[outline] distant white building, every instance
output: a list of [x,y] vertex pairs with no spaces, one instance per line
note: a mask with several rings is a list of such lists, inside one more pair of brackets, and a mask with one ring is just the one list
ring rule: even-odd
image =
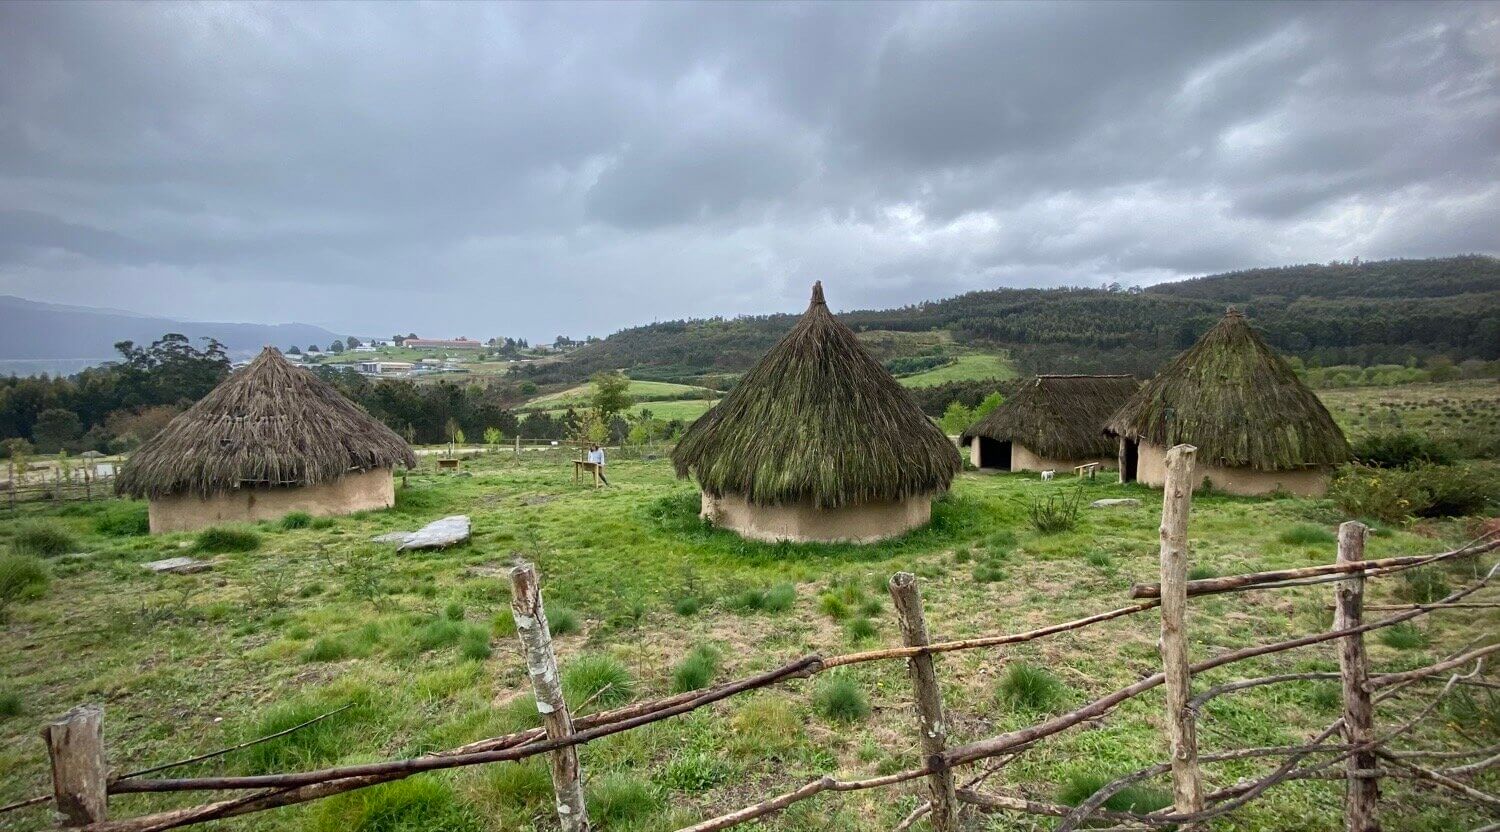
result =
[[352,352],[367,353],[372,353],[377,351],[376,346],[369,344],[362,344],[352,348]]
[[362,361],[357,364],[358,372],[365,375],[379,376],[384,375],[396,375],[410,373],[414,365],[409,362],[387,361]]

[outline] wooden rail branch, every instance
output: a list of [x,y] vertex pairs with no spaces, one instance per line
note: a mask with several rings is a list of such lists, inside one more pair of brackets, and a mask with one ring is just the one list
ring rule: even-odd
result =
[[1474,788],[1452,778],[1428,769],[1417,766],[1407,760],[1395,757],[1383,752],[1377,752],[1380,757],[1399,767],[1409,771],[1420,779],[1440,785],[1452,790],[1484,805],[1493,812],[1500,812],[1500,797],[1495,796]]
[[[1187,592],[1189,596],[1221,593],[1253,588],[1259,585],[1303,578],[1347,574],[1400,567],[1411,567],[1444,561],[1452,558],[1473,556],[1500,549],[1500,533],[1491,533],[1478,541],[1448,552],[1424,556],[1407,556],[1261,572],[1196,580],[1187,582]],[[1155,598],[1160,596],[1160,584],[1135,584],[1130,591],[1130,598]]]
[[1433,665],[1401,672],[1378,675],[1370,678],[1365,684],[1367,690],[1372,691],[1408,681],[1432,676],[1462,666],[1500,651],[1500,642],[1462,654]]

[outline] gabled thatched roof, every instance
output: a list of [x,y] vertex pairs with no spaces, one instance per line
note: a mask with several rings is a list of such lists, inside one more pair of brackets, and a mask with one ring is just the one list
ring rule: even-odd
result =
[[1199,449],[1197,458],[1228,467],[1250,467],[1267,471],[1340,463],[1350,459],[1350,450],[1344,435],[1318,397],[1299,380],[1292,368],[1253,331],[1242,314],[1232,309],[1191,348],[1172,361],[1107,422],[1107,431],[1165,447],[1188,442]]
[[792,330],[766,354],[716,406],[691,426],[671,455],[680,476],[695,476],[703,490],[716,496],[733,492],[761,505],[792,503],[808,500],[822,508],[896,499],[945,490],[962,465],[955,446],[922,412],[913,396],[867,353],[853,332],[829,313],[820,283],[814,285],[810,306]]
[[166,427],[129,457],[116,482],[116,492],[142,498],[187,493],[205,495],[246,485],[301,486],[336,480],[351,472],[404,465],[415,468],[416,457],[403,439],[311,372],[291,365],[276,349],[267,347],[254,361],[225,380],[200,401],[168,423]]
[[1023,383],[1011,397],[964,433],[962,444],[977,436],[1019,443],[1040,456],[1058,460],[1072,460],[1115,456],[1115,441],[1104,433],[1104,424],[1137,391],[1138,383],[1130,375],[1040,375]]

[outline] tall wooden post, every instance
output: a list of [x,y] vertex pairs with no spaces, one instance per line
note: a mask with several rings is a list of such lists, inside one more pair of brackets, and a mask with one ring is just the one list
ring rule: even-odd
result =
[[75,707],[57,720],[45,726],[42,732],[50,757],[56,810],[62,815],[64,827],[79,827],[107,820],[107,791],[108,773],[102,734],[103,708],[91,704]]
[[[1374,737],[1372,699],[1365,687],[1368,676],[1368,661],[1362,633],[1340,638],[1338,655],[1344,703],[1344,732],[1350,744],[1370,742]],[[1378,766],[1376,750],[1372,748],[1352,754],[1346,762],[1350,778],[1346,782],[1345,816],[1347,832],[1377,832],[1380,828],[1375,816],[1378,799],[1378,780],[1370,776],[1357,777],[1355,772],[1375,770]],[[1350,577],[1338,582],[1335,589],[1335,613],[1333,627],[1338,630],[1361,626],[1365,576],[1361,573],[1351,573]],[[1359,522],[1351,521],[1340,525],[1338,535],[1337,562],[1341,564],[1363,561],[1367,528]]]
[[518,433],[514,440],[514,456],[517,461],[521,458],[521,438]]
[[[946,748],[947,727],[944,718],[941,692],[936,678],[933,657],[929,654],[918,654],[908,659],[908,672],[914,689],[920,741],[925,763],[940,759]],[[930,642],[916,577],[908,572],[898,572],[889,580],[889,588],[905,645],[911,647],[925,646]],[[956,791],[951,768],[941,767],[927,777],[931,807],[931,824],[935,832],[955,832],[958,828]]]
[[1188,540],[1187,531],[1194,481],[1195,446],[1181,444],[1170,449],[1165,456],[1165,484],[1160,536],[1160,572],[1161,622],[1160,649],[1165,673],[1167,720],[1170,744],[1175,810],[1180,814],[1200,812],[1203,807],[1203,794],[1197,752],[1195,720],[1188,706],[1191,696],[1190,657],[1184,624],[1187,605]]
[[[565,738],[573,733],[571,716],[564,698],[535,568],[532,564],[522,561],[510,570],[512,585],[512,612],[537,703],[549,739]],[[588,832],[590,827],[585,804],[576,747],[571,746],[550,752],[549,757],[557,813],[562,832]]]

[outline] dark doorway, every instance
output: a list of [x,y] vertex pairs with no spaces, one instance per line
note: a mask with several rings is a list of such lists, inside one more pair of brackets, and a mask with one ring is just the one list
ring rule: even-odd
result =
[[1121,437],[1119,459],[1120,483],[1137,481],[1138,459],[1138,441]]
[[1011,443],[1007,441],[1003,442],[982,436],[975,439],[979,442],[979,467],[987,469],[1011,470]]

